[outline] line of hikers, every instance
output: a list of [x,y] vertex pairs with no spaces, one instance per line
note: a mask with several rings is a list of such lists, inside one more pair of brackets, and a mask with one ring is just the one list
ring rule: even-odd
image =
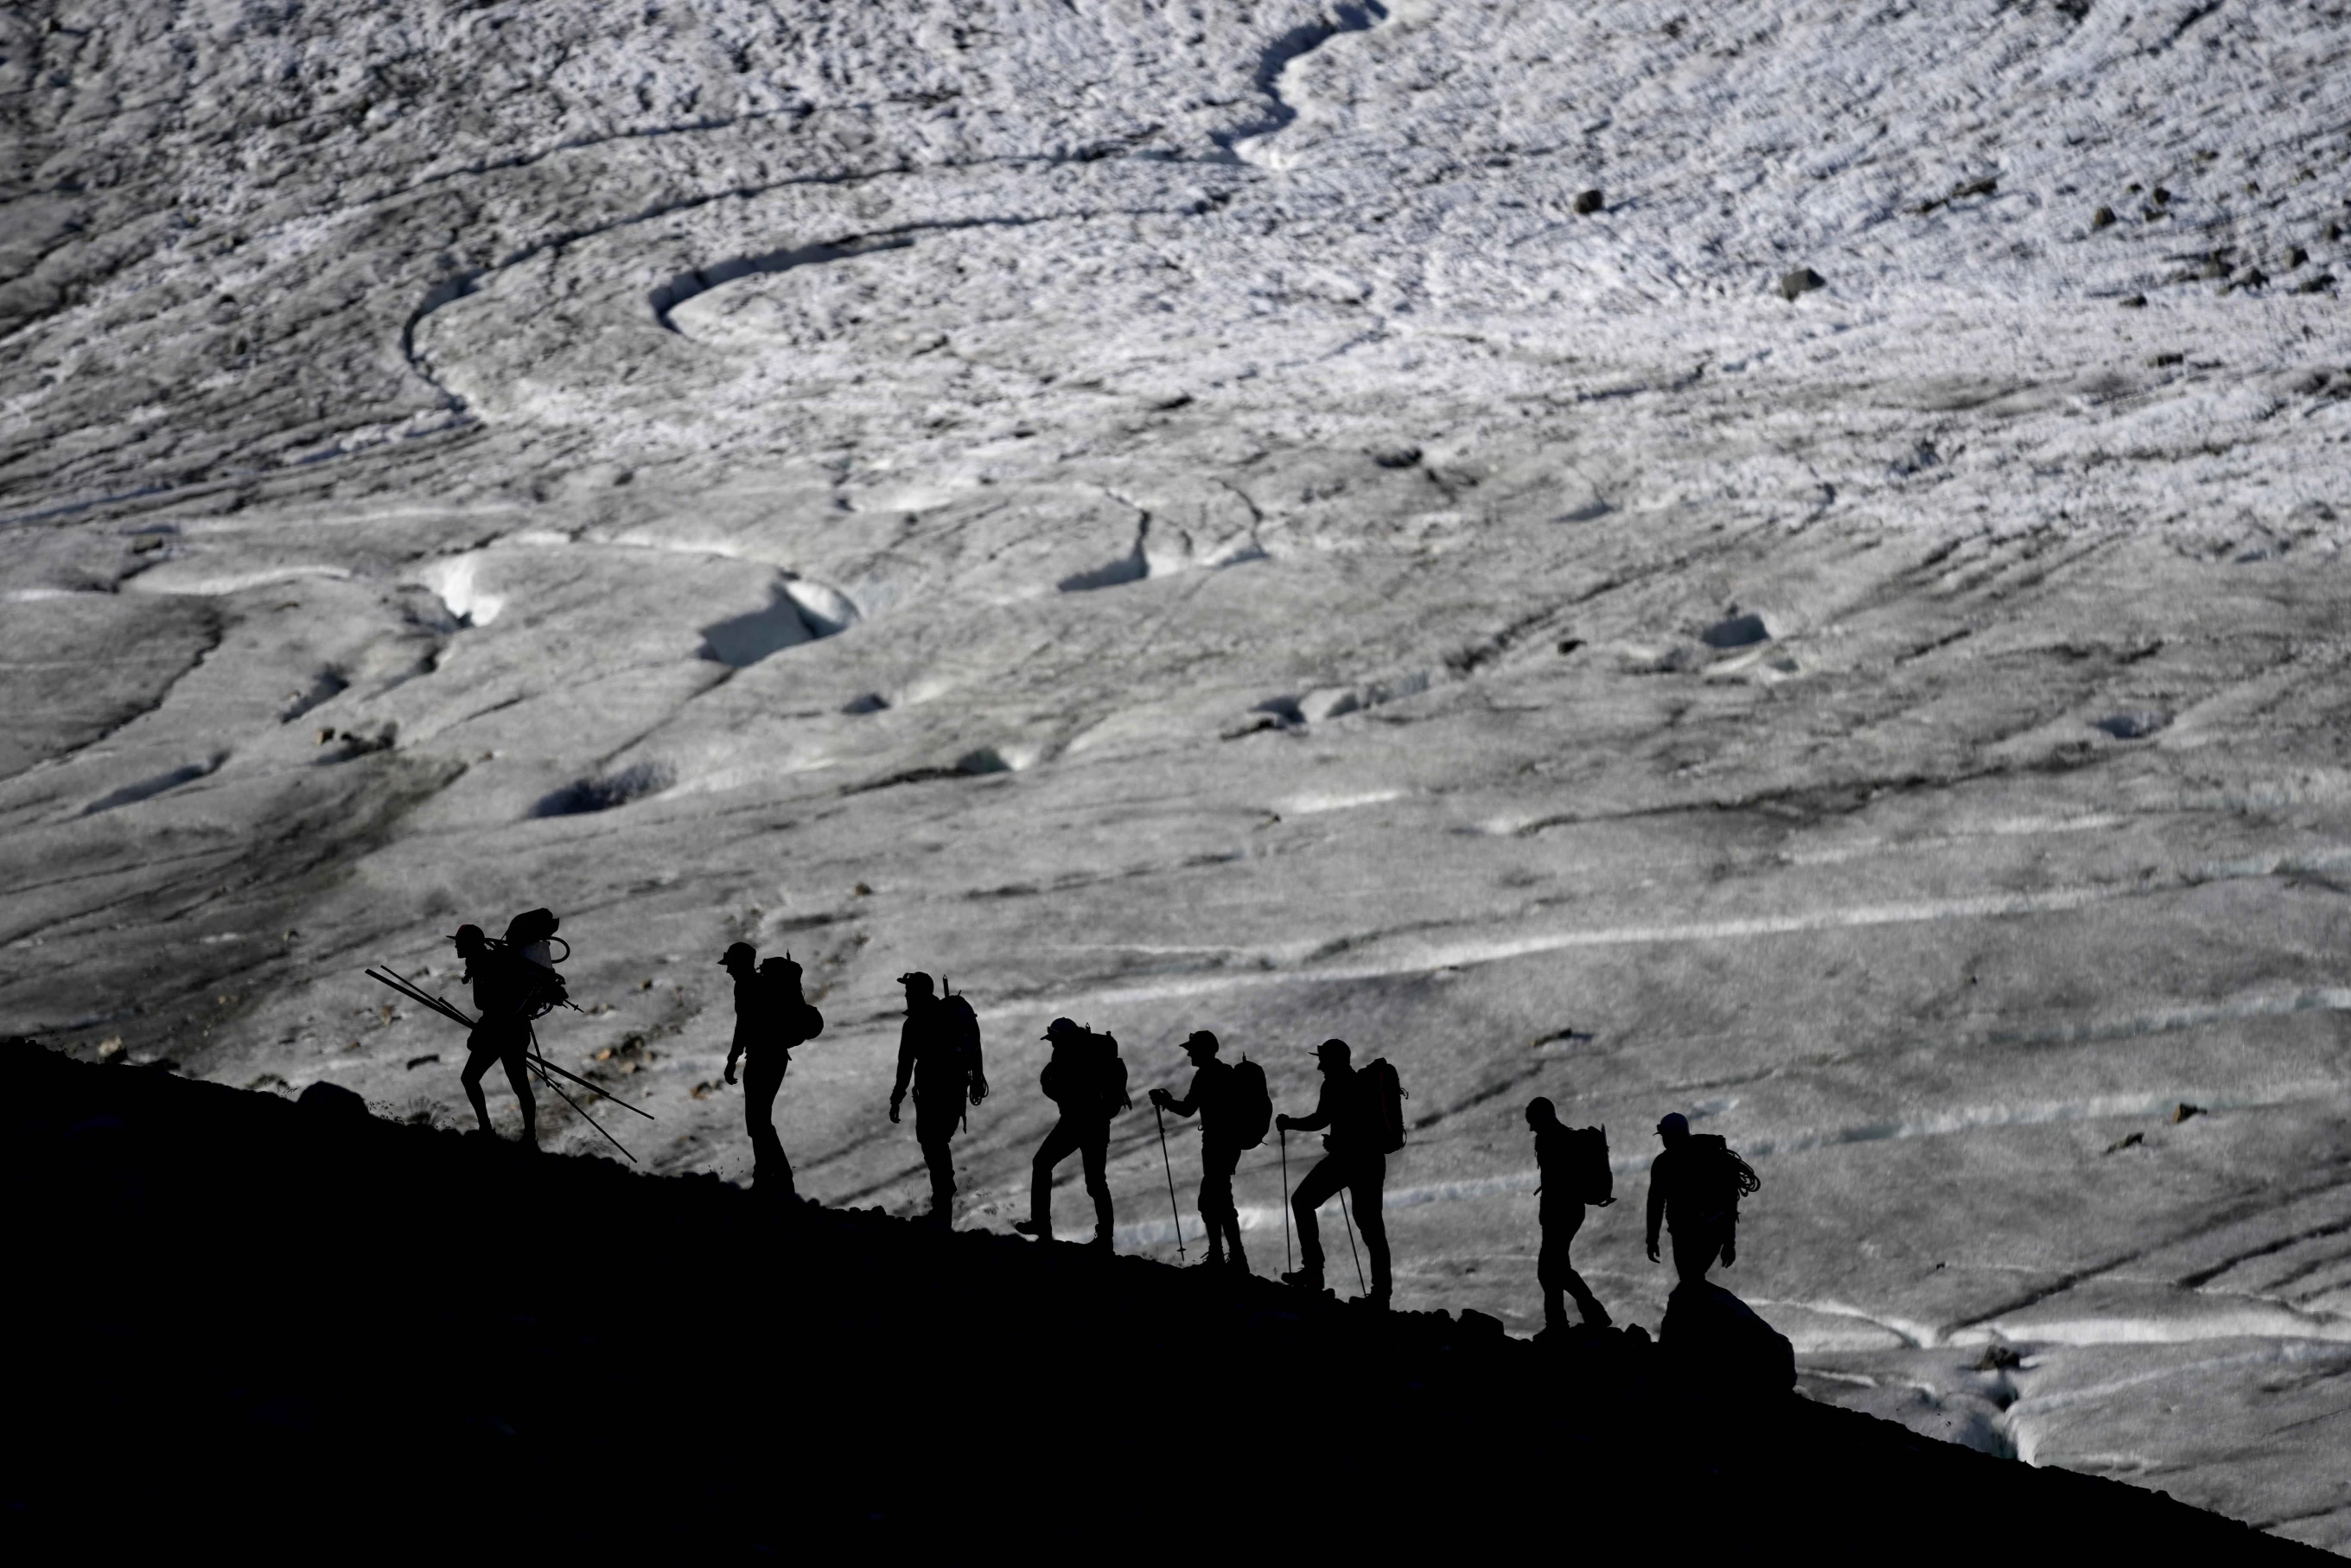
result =
[[[1324,1154],[1287,1197],[1300,1243],[1300,1265],[1283,1281],[1321,1292],[1326,1262],[1315,1211],[1343,1193],[1370,1258],[1369,1299],[1384,1306],[1394,1289],[1383,1207],[1386,1157],[1405,1146],[1404,1091],[1394,1066],[1380,1059],[1357,1069],[1346,1041],[1327,1039],[1315,1051],[1322,1080],[1315,1109],[1304,1116],[1275,1115],[1262,1066],[1223,1061],[1217,1035],[1201,1029],[1183,1042],[1194,1076],[1182,1098],[1156,1087],[1147,1096],[1155,1112],[1200,1120],[1204,1138],[1198,1207],[1209,1243],[1205,1266],[1249,1272],[1232,1184],[1240,1158],[1273,1131],[1324,1134]],[[906,1001],[888,1117],[897,1124],[910,1093],[932,1197],[927,1221],[948,1226],[956,1190],[950,1139],[988,1094],[977,1016],[967,998],[917,971],[899,976]],[[531,1020],[565,1001],[552,914],[539,909],[517,917],[501,942],[467,925],[454,936],[479,1011],[462,1082],[485,1134],[491,1126],[480,1083],[491,1062],[502,1062],[521,1103],[527,1142],[536,1137]],[[1094,1247],[1110,1248],[1113,1216],[1106,1169],[1112,1123],[1133,1105],[1115,1038],[1057,1017],[1042,1037],[1053,1049],[1040,1082],[1060,1116],[1032,1159],[1030,1216],[1014,1229],[1044,1241],[1052,1239],[1050,1190],[1056,1168],[1075,1154],[1095,1213]],[[723,1079],[733,1084],[742,1065],[756,1191],[793,1199],[793,1174],[774,1126],[773,1109],[793,1049],[821,1033],[823,1016],[802,995],[801,968],[787,955],[760,962],[751,944],[734,942],[719,960],[734,981],[735,1027]],[[1761,1186],[1753,1170],[1718,1136],[1691,1134],[1685,1116],[1669,1113],[1656,1128],[1664,1147],[1650,1165],[1646,1236],[1647,1258],[1657,1262],[1661,1230],[1669,1234],[1678,1280],[1698,1283],[1715,1261],[1734,1262],[1739,1199]],[[1524,1110],[1540,1169],[1538,1272],[1547,1328],[1564,1329],[1567,1298],[1587,1325],[1607,1326],[1610,1315],[1570,1262],[1570,1247],[1592,1208],[1614,1202],[1605,1127],[1568,1128],[1550,1099],[1537,1097]]]

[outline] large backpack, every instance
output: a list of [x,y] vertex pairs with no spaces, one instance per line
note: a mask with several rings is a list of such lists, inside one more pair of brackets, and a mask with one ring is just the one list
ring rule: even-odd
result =
[[1230,1070],[1227,1103],[1221,1109],[1223,1125],[1217,1129],[1217,1139],[1243,1150],[1260,1146],[1270,1129],[1274,1111],[1263,1067],[1245,1058]]
[[939,1033],[963,1093],[977,1088],[982,1100],[986,1094],[981,1036],[976,1012],[966,996],[948,992],[939,1001]]
[[[496,946],[510,964],[522,997],[521,1010],[527,1018],[535,1019],[569,1003],[568,987],[556,966],[569,956],[569,945],[555,935],[560,921],[549,909],[539,908],[520,913],[509,922],[503,938]],[[559,956],[552,951],[556,946],[564,949]]]
[[1107,1031],[1098,1032],[1089,1031],[1092,1071],[1102,1113],[1113,1116],[1133,1107],[1128,1092],[1127,1069],[1118,1052],[1118,1045],[1113,1036]]
[[1729,1149],[1724,1137],[1719,1134],[1692,1134],[1688,1140],[1691,1159],[1687,1167],[1690,1195],[1703,1212],[1728,1215],[1735,1224],[1740,1199],[1761,1189],[1761,1178],[1737,1153]]
[[1571,1187],[1577,1201],[1598,1207],[1614,1204],[1613,1179],[1604,1125],[1600,1127],[1567,1128]]
[[1402,1088],[1396,1071],[1384,1058],[1374,1060],[1357,1073],[1356,1092],[1361,1098],[1366,1129],[1372,1136],[1374,1151],[1384,1155],[1400,1151],[1405,1145],[1405,1126],[1402,1101],[1409,1096]]

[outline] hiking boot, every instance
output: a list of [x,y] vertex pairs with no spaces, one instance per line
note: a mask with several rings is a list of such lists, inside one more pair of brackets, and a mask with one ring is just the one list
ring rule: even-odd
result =
[[1312,1293],[1319,1293],[1324,1289],[1322,1275],[1320,1270],[1301,1269],[1297,1270],[1280,1274],[1281,1283],[1297,1287]]
[[1098,1231],[1087,1245],[1090,1249],[1096,1250],[1104,1255],[1110,1255],[1113,1249],[1113,1239],[1109,1233]]

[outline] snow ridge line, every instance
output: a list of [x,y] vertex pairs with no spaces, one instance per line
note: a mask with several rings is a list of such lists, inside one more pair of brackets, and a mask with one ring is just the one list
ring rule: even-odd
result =
[[[2065,887],[2028,894],[1980,894],[1771,915],[1552,931],[1510,937],[1470,938],[1420,946],[1383,960],[1313,968],[1270,968],[1192,976],[1061,993],[1055,1007],[1121,1005],[1188,998],[1277,985],[1377,980],[1578,949],[1741,939],[1952,920],[1986,919],[2063,913],[2225,881],[2351,869],[2351,846],[2308,853],[2253,857],[2187,868],[2169,881]],[[1025,1016],[1042,1004],[1009,1002],[983,1010],[983,1017]],[[2314,1003],[2295,1002],[2257,1011],[2294,1011],[2304,1006],[2338,1007],[2332,999]]]

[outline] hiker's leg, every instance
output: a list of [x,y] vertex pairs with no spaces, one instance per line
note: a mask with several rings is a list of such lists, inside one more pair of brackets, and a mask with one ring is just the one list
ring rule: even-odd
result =
[[1055,1166],[1079,1148],[1078,1132],[1066,1118],[1058,1122],[1038,1151],[1032,1162],[1032,1187],[1031,1221],[1040,1240],[1050,1239],[1050,1188]]
[[[1555,1305],[1558,1289],[1562,1288],[1576,1301],[1581,1322],[1589,1326],[1606,1327],[1613,1322],[1609,1314],[1570,1261],[1570,1246],[1587,1216],[1585,1207],[1581,1202],[1565,1206],[1557,1222],[1557,1260],[1554,1275],[1556,1283],[1549,1299]],[[1552,1227],[1546,1227],[1546,1252],[1551,1249]]]
[[477,1035],[469,1039],[469,1054],[461,1076],[461,1082],[468,1100],[475,1113],[480,1132],[490,1133],[492,1126],[481,1082],[492,1063],[497,1061],[500,1054],[494,1046],[481,1041]]
[[1720,1238],[1714,1226],[1692,1224],[1672,1231],[1673,1251],[1677,1276],[1681,1283],[1696,1283],[1703,1281],[1720,1247]]
[[528,1061],[528,1038],[525,1033],[512,1041],[501,1057],[509,1083],[520,1104],[525,1142],[536,1142],[536,1104],[531,1086]]
[[794,1184],[791,1170],[773,1123],[773,1107],[788,1067],[787,1058],[772,1045],[750,1054],[745,1074],[746,1114],[755,1155],[754,1182],[759,1190],[778,1189],[782,1195],[792,1195]]
[[1238,1218],[1232,1193],[1232,1178],[1239,1150],[1214,1143],[1204,1145],[1202,1178],[1198,1202],[1208,1241],[1210,1258],[1222,1257],[1229,1237],[1235,1257],[1238,1259]]
[[1106,1176],[1107,1152],[1110,1126],[1106,1120],[1088,1129],[1081,1149],[1084,1185],[1094,1204],[1096,1221],[1095,1241],[1108,1245],[1113,1228],[1113,1203]]
[[1361,1156],[1351,1187],[1353,1216],[1370,1257],[1371,1292],[1376,1297],[1386,1297],[1392,1291],[1390,1254],[1384,1217],[1384,1155]]
[[1554,1224],[1547,1219],[1542,1226],[1542,1239],[1538,1260],[1537,1277],[1541,1294],[1544,1322],[1547,1330],[1563,1329],[1566,1325],[1563,1295],[1565,1243],[1556,1236]]
[[1345,1187],[1345,1169],[1340,1159],[1327,1155],[1312,1167],[1292,1194],[1291,1209],[1298,1230],[1302,1268],[1309,1273],[1321,1274],[1324,1261],[1315,1214],[1321,1205]]
[[931,1188],[933,1213],[943,1218],[951,1214],[956,1191],[950,1142],[955,1124],[954,1120],[925,1124],[917,1108],[917,1137],[928,1171]]

